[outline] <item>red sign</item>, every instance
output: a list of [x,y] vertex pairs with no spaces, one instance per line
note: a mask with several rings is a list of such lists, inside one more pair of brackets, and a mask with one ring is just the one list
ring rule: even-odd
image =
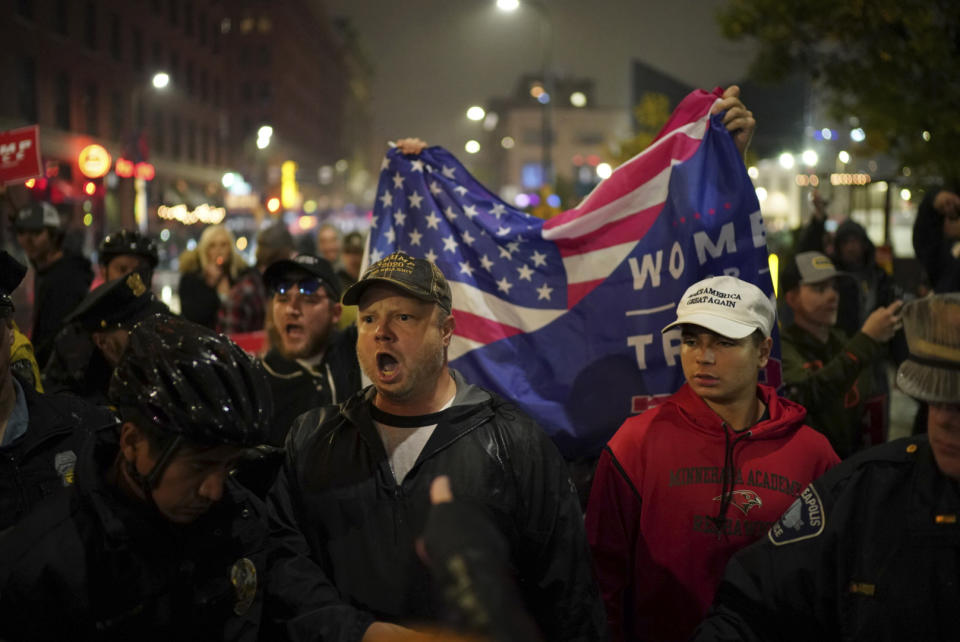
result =
[[0,132],[0,183],[10,183],[24,181],[29,178],[42,176],[42,169],[37,125]]

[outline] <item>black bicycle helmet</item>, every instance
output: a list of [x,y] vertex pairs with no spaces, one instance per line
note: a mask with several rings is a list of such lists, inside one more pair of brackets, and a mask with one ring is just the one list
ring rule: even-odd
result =
[[109,386],[109,399],[120,411],[131,410],[160,429],[174,433],[183,441],[207,445],[227,444],[248,447],[264,443],[272,413],[272,398],[264,370],[258,362],[226,337],[197,324],[170,315],[156,315],[141,322],[130,332],[129,345],[114,373]]
[[135,255],[146,259],[151,269],[156,268],[159,260],[156,242],[148,237],[143,236],[136,230],[121,229],[105,237],[99,246],[99,260],[102,265],[106,265],[114,258],[121,255]]

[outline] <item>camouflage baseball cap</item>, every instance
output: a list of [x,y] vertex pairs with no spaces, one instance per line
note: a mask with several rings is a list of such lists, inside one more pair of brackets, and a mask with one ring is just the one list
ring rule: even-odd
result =
[[421,258],[415,258],[403,252],[394,252],[368,268],[361,277],[359,281],[346,290],[341,301],[345,305],[357,305],[366,288],[378,282],[398,287],[416,298],[439,305],[446,313],[452,310],[452,295],[450,287],[442,272],[431,262]]

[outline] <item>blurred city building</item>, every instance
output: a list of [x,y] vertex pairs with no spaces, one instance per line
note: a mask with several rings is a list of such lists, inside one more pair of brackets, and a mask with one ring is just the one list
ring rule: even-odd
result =
[[549,153],[554,180],[547,190],[564,196],[565,200],[574,200],[587,194],[609,172],[619,141],[630,135],[629,111],[622,107],[601,106],[597,103],[593,80],[584,78],[555,77],[552,83],[553,96],[546,93],[541,74],[526,74],[519,79],[513,93],[508,96],[491,99],[482,122],[484,144],[478,174],[507,201],[522,207],[539,205],[539,199],[550,195],[544,195],[544,109],[551,108]]
[[[792,231],[807,223],[812,212],[811,195],[816,189],[827,202],[828,229],[835,229],[839,221],[850,218],[864,226],[872,241],[885,252],[889,249],[891,259],[910,259],[914,254],[911,242],[913,220],[919,196],[901,185],[910,174],[910,168],[899,168],[892,158],[872,153],[863,145],[866,135],[853,115],[838,119],[830,114],[809,81],[799,76],[794,76],[774,85],[745,80],[738,81],[744,101],[757,117],[758,125],[747,156],[748,171],[754,183],[768,230],[768,243],[774,253],[786,250],[792,241]],[[654,135],[680,100],[695,88],[640,61],[634,61],[632,73],[633,127],[635,133],[648,129]]]
[[327,210],[361,199],[373,180],[370,143],[362,137],[369,128],[369,72],[345,25],[331,23],[322,0],[263,1],[259,0],[148,0],[133,3],[116,0],[19,0],[8,2],[0,28],[0,67],[12,90],[0,93],[0,131],[38,123],[45,176],[9,192],[8,207],[20,207],[30,199],[51,200],[90,249],[106,230],[139,225],[158,235],[173,255],[200,232],[189,224],[226,221],[247,246],[246,232],[270,216],[285,216],[293,228],[311,229]]

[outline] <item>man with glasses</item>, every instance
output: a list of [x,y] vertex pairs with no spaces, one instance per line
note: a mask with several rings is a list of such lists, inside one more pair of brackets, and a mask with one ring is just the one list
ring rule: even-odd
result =
[[261,360],[266,370],[275,401],[274,412],[269,443],[282,446],[294,418],[311,408],[340,403],[361,388],[360,370],[355,351],[356,326],[340,331],[336,327],[341,314],[339,282],[330,263],[322,258],[310,255],[300,255],[292,259],[280,260],[270,265],[264,273],[264,282],[270,293],[273,319],[279,343]]

